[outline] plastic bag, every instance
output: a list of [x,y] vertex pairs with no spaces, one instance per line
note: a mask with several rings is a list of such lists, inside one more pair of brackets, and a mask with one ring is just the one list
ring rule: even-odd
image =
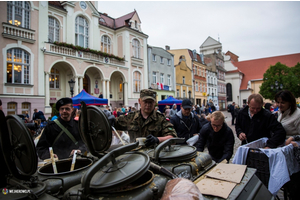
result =
[[181,199],[188,200],[203,200],[203,197],[200,191],[196,185],[191,181],[187,179],[183,178],[178,178],[170,180],[168,183],[167,183],[162,197],[161,200],[183,200]]
[[192,146],[198,141],[199,137],[198,133],[197,135],[194,136],[188,139],[186,142],[188,145]]

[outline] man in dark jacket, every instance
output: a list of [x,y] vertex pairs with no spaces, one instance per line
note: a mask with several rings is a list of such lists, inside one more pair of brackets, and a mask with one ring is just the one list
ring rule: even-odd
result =
[[35,107],[33,117],[32,119],[35,120],[39,119],[43,122],[46,121],[44,114],[42,111],[38,111]]
[[216,111],[212,113],[211,117],[211,121],[203,126],[201,130],[199,135],[199,139],[197,143],[197,150],[201,152],[203,152],[206,144],[209,152],[209,153],[214,161],[218,163],[226,159],[228,163],[233,154],[234,140],[234,136],[232,131],[230,127],[229,128],[225,122],[225,118],[224,114],[220,111]]
[[206,119],[206,115],[205,114],[201,114],[199,120],[202,127],[207,123],[210,122]]
[[184,99],[182,102],[181,110],[176,113],[171,119],[170,122],[173,124],[176,131],[178,137],[181,138],[185,138],[185,142],[190,138],[199,133],[202,127],[199,120],[198,116],[191,112],[192,110],[192,102],[188,99]]
[[55,121],[50,121],[46,126],[37,144],[36,148],[39,158],[44,159],[50,158],[49,147],[52,147],[56,158],[57,156],[59,159],[63,159],[67,158],[73,154],[76,149],[78,153],[85,153],[87,149],[80,136],[78,122],[74,120],[71,116],[73,109],[72,99],[68,98],[63,98],[58,100],[56,104],[56,109],[60,112],[60,117]]
[[267,142],[266,148],[275,148],[280,145],[284,143],[286,135],[285,131],[281,124],[277,120],[273,114],[262,108],[263,102],[263,97],[259,94],[251,94],[248,98],[248,106],[239,111],[236,121],[236,127],[235,125],[237,137],[242,141],[242,145],[259,139],[263,137],[269,138]]

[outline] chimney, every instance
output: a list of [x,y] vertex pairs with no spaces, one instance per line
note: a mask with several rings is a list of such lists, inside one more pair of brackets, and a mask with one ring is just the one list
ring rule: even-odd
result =
[[108,14],[107,13],[103,13],[103,15],[108,16]]
[[170,46],[166,45],[165,48],[165,50],[170,50]]

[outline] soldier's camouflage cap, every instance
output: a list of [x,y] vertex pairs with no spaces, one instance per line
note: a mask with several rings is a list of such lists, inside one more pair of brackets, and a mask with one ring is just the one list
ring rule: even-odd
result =
[[140,91],[140,97],[142,100],[151,99],[155,101],[156,101],[156,91],[155,91],[148,89],[144,89]]

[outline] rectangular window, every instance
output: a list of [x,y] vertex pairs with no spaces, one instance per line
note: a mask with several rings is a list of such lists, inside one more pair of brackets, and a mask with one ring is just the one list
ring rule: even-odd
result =
[[29,77],[30,71],[30,67],[29,62],[30,64],[30,59],[29,54],[21,49],[9,49],[7,51],[6,78],[7,83],[11,83],[28,84],[30,83],[30,75]]
[[176,94],[178,98],[179,96],[179,89],[177,89]]
[[18,110],[16,110],[17,108],[17,104],[15,103],[8,103],[7,106],[7,115],[14,115],[18,113],[16,111]]
[[153,72],[153,83],[156,84],[157,82],[157,75],[156,77],[157,72]]
[[183,76],[183,84],[185,84],[185,76]]
[[51,73],[49,77],[49,87],[52,89],[59,89],[59,71],[57,69],[53,68],[51,69]]
[[156,61],[156,55],[154,54],[152,54],[153,61]]
[[171,66],[171,60],[169,58],[167,61],[169,66],[170,64]]
[[202,83],[200,83],[199,86],[199,91],[202,92]]
[[135,73],[134,71],[134,81],[133,79],[134,83],[134,92],[140,92],[141,84],[141,76],[140,78],[141,74],[140,73],[136,71]]
[[22,114],[26,114],[26,111],[30,117],[30,103],[22,103]]
[[171,75],[168,75],[168,86],[171,86]]
[[123,84],[121,80],[119,83],[119,92],[123,92]]
[[195,89],[198,93],[198,82],[197,81],[195,85]]
[[184,89],[183,91],[183,98],[187,97],[186,96],[186,93]]
[[164,74],[162,72],[160,75],[160,83],[164,84]]
[[163,57],[160,57],[160,63],[163,64]]

